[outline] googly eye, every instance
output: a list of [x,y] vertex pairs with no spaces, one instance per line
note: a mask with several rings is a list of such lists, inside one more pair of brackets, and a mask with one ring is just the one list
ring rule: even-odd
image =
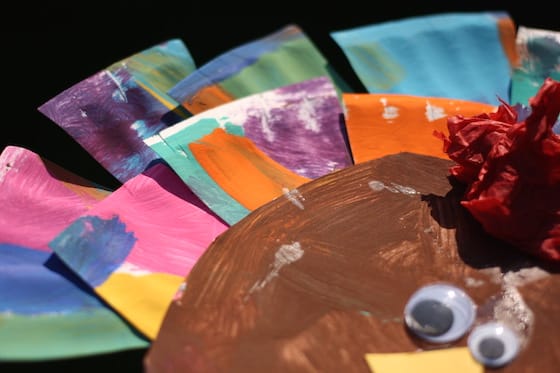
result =
[[446,343],[458,339],[466,333],[470,328],[474,322],[476,311],[476,307],[474,303],[468,295],[460,289],[452,285],[444,284],[433,284],[421,288],[412,295],[406,305],[404,311],[404,316],[405,322],[410,331],[419,337],[427,341],[437,343]]
[[497,367],[502,366],[510,362],[518,355],[520,348],[520,341],[518,337],[513,331],[503,324],[496,322],[491,322],[482,324],[473,329],[468,338],[467,344],[471,353],[476,360],[482,364],[489,367]]

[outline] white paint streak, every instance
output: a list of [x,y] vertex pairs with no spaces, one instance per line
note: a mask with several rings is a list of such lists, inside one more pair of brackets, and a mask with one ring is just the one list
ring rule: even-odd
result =
[[105,72],[113,81],[117,86],[118,91],[119,94],[118,97],[114,95],[118,92],[116,92],[114,93],[113,97],[118,99],[123,102],[128,103],[127,98],[125,90],[118,78],[111,73],[110,71],[106,70],[105,71]]
[[516,287],[527,285],[532,282],[537,281],[550,275],[549,273],[538,267],[523,268],[517,271],[508,271],[503,275],[499,267],[494,267],[483,270],[486,274],[490,276],[490,280],[495,283],[501,284],[502,290],[500,294],[492,298],[483,308],[491,307],[491,317],[495,320],[502,322],[516,332],[522,344],[527,344],[534,325],[534,314],[524,301]]
[[429,101],[426,101],[426,106],[425,115],[428,121],[431,122],[441,118],[443,118],[447,116],[443,108],[437,106],[431,105]]
[[534,325],[534,314],[526,304],[521,295],[515,287],[506,285],[500,297],[497,301],[494,307],[494,318],[497,320],[502,322],[507,325],[519,335],[523,344],[526,343]]
[[465,283],[466,287],[479,287],[483,285],[484,285],[485,282],[482,280],[478,280],[471,277],[466,277],[465,279]]
[[388,106],[387,104],[388,102],[386,98],[381,98],[380,101],[384,108],[382,115],[382,117],[386,120],[390,121],[393,119],[397,118],[399,115],[399,111],[398,107],[392,106]]
[[335,161],[329,160],[327,163],[328,168],[332,171],[334,171],[339,168],[339,163]]
[[378,192],[382,191],[385,187],[385,184],[382,182],[381,181],[373,180],[368,183],[369,186],[373,191]]
[[518,287],[526,285],[532,282],[537,281],[550,275],[548,272],[538,267],[523,268],[517,271],[507,271],[504,275],[499,267],[489,267],[491,268],[482,269],[481,271],[488,275],[493,283],[500,284],[504,284],[508,286],[514,286]]
[[316,118],[315,106],[312,102],[306,95],[302,100],[299,106],[297,115],[298,119],[302,121],[305,125],[305,128],[312,131],[316,133],[320,132],[321,126],[320,122]]
[[133,264],[128,262],[124,262],[121,266],[119,266],[115,273],[123,273],[138,277],[139,276],[150,275],[152,272],[149,271],[141,268]]
[[183,281],[179,286],[175,294],[174,295],[172,300],[178,304],[178,305],[182,305],[181,299],[183,295],[187,288],[187,284],[186,281]]
[[137,132],[143,127],[144,123],[144,121],[142,120],[137,120],[131,124],[130,127],[133,130],[137,131]]
[[305,199],[301,193],[297,189],[289,190],[289,189],[285,187],[283,188],[282,189],[283,193],[290,202],[302,210],[304,209],[304,206],[302,202],[306,200]]
[[281,245],[275,254],[275,261],[271,266],[271,270],[264,279],[256,282],[249,291],[249,294],[262,289],[274,278],[278,276],[280,269],[287,265],[292,263],[302,258],[304,252],[299,242],[295,242],[290,244]]
[[371,180],[368,184],[371,189],[376,192],[379,192],[385,189],[393,193],[401,193],[407,195],[415,195],[420,193],[413,188],[395,183],[391,182],[390,185],[387,185],[381,181],[377,180]]
[[546,271],[541,268],[537,267],[531,267],[529,268],[523,268],[518,271],[508,271],[504,276],[504,281],[507,285],[512,286],[522,286],[532,282],[537,281],[544,278],[549,276],[550,274]]
[[268,112],[264,107],[261,112],[260,119],[261,129],[265,137],[269,142],[273,142],[275,138],[274,133],[270,125],[270,117]]

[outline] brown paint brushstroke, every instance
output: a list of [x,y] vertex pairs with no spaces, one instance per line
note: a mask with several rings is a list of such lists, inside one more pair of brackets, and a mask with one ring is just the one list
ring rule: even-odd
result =
[[[485,234],[477,223],[458,203],[465,189],[446,178],[451,161],[435,157],[406,153],[400,153],[343,169],[300,186],[303,209],[297,207],[286,198],[279,198],[259,208],[218,237],[199,260],[189,275],[186,291],[172,303],[161,328],[144,361],[146,372],[283,372],[370,372],[364,358],[364,353],[403,352],[428,348],[408,334],[403,325],[402,313],[409,296],[421,286],[438,281],[444,281],[463,288],[479,306],[499,293],[504,282],[502,274],[513,269],[529,268],[541,264]],[[504,372],[555,372],[560,363],[560,276],[553,271],[545,277],[517,288],[535,315],[535,327],[528,344],[514,361],[500,370]],[[303,254],[298,258],[278,255],[280,248],[297,243]],[[466,335],[451,346],[466,346]]]

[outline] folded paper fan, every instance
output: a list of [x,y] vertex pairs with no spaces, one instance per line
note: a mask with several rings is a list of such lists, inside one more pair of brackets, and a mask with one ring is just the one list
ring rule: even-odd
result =
[[[334,87],[327,77],[319,77],[242,98],[196,115],[166,129],[146,141],[178,174],[191,189],[215,212],[231,225],[255,208],[308,180],[351,165],[352,161],[346,143],[341,121],[342,111]],[[237,136],[245,136],[248,140],[242,140]],[[250,173],[256,179],[248,179]]]
[[143,140],[168,126],[190,116],[165,92],[195,69],[191,56],[182,42],[177,39],[172,39],[131,56],[108,67],[62,92],[39,107],[39,111],[60,126],[117,179],[123,182],[144,171],[151,162],[157,159],[157,155],[144,144]]
[[370,93],[395,93],[412,95],[441,97],[474,101],[498,105],[499,101],[498,97],[508,98],[512,67],[516,62],[515,45],[515,27],[507,12],[481,12],[479,13],[446,13],[414,17],[332,32],[331,36],[344,52],[359,78]]
[[56,236],[49,244],[53,251],[102,298],[148,338],[155,338],[166,309],[194,264],[215,237],[226,229],[227,225],[209,211],[166,164],[160,162],[155,164],[143,173],[132,178]]
[[37,360],[66,358],[91,355],[122,350],[147,347],[148,342],[93,293],[92,289],[67,268],[48,247],[49,241],[79,217],[109,195],[110,191],[73,174],[27,149],[8,145],[0,156],[0,262],[0,360]]
[[403,151],[435,156],[447,159],[447,155],[444,151],[441,141],[432,135],[434,131],[447,132],[447,118],[452,115],[461,115],[468,116],[491,111],[497,109],[493,105],[469,101],[437,97],[426,97],[398,94],[348,93],[343,95],[343,104],[345,109],[346,129],[354,163],[359,163],[391,154],[395,154]]
[[351,91],[349,86],[335,71],[321,52],[297,25],[289,25],[269,35],[245,44],[226,52],[202,66],[181,81],[168,92],[173,97],[192,113],[195,114],[230,101],[250,95],[321,76],[329,77],[334,83],[339,94]]

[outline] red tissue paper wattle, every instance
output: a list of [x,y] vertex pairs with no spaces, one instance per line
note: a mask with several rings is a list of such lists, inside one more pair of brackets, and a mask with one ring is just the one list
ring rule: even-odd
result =
[[440,132],[434,134],[443,140],[445,153],[456,163],[450,170],[452,175],[469,186],[461,203],[481,224],[488,234],[505,241],[532,255],[551,261],[560,262],[560,137],[551,130],[560,112],[560,83],[548,77],[534,97],[529,100],[531,114],[524,120],[518,122],[518,113],[514,108],[503,101],[496,111],[468,118],[459,115],[448,118],[449,137]]

